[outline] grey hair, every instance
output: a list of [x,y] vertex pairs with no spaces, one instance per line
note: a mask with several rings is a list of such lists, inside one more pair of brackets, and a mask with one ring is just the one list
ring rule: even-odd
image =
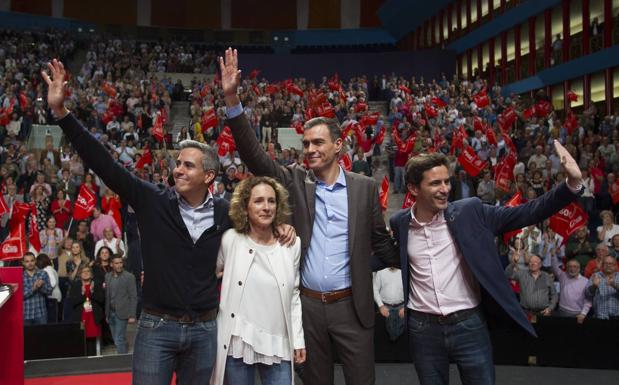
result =
[[204,156],[202,165],[205,171],[212,170],[219,173],[219,161],[218,156],[216,152],[212,147],[208,145],[194,140],[187,139],[180,142],[179,145],[180,150],[188,148],[194,148],[200,150]]

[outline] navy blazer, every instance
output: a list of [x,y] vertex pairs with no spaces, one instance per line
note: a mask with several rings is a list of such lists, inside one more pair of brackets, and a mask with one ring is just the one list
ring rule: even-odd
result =
[[[506,315],[532,335],[537,335],[516,298],[504,274],[504,270],[498,256],[495,237],[503,233],[541,222],[576,199],[578,195],[569,190],[565,182],[537,198],[517,207],[499,207],[483,204],[479,198],[469,198],[449,203],[444,213],[449,231],[482,291],[482,304],[486,308],[492,307],[505,314],[496,314],[501,318]],[[409,261],[407,249],[409,228],[411,220],[410,209],[404,209],[392,215],[390,219],[390,226],[399,245],[402,277],[405,301],[409,299]]]

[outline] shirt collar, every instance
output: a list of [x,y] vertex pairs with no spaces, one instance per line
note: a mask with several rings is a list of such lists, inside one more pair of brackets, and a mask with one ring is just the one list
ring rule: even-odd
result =
[[332,186],[328,186],[323,182],[317,179],[316,182],[319,185],[329,188],[333,188],[338,185],[344,187],[348,186],[347,185],[345,174],[345,173],[341,166],[339,166],[339,173],[338,177],[335,182]]
[[206,208],[211,208],[213,205],[213,196],[211,192],[209,190],[205,200],[199,205],[195,207],[190,206],[182,196],[174,189],[174,191],[180,204],[187,208],[193,209],[194,210],[198,210]]
[[410,209],[410,213],[411,217],[410,226],[415,229],[419,229],[425,226],[430,225],[434,225],[442,223],[445,221],[444,214],[443,210],[434,215],[432,219],[428,222],[421,222],[415,217],[414,210],[416,203],[413,203]]

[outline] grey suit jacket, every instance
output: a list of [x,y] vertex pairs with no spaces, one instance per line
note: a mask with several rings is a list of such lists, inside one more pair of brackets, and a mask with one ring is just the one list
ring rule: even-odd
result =
[[106,317],[110,316],[112,308],[119,319],[123,319],[136,318],[137,296],[135,277],[129,271],[123,271],[118,278],[118,284],[116,288],[116,293],[113,305],[111,296],[110,283],[113,278],[113,272],[108,272],[105,277],[106,298],[105,303],[105,311]]
[[[360,323],[367,328],[374,326],[374,310],[372,280],[372,264],[373,252],[386,266],[398,266],[398,254],[397,249],[387,230],[379,203],[378,184],[372,179],[355,173],[345,173],[348,199],[348,211],[350,270],[355,311]],[[301,274],[303,274],[304,261],[310,244],[315,213],[315,198],[316,180],[313,172],[293,165],[285,167],[272,160],[261,147],[244,114],[226,121],[231,129],[240,157],[254,175],[274,177],[288,189],[290,195],[289,199],[292,213],[292,223],[301,240]]]

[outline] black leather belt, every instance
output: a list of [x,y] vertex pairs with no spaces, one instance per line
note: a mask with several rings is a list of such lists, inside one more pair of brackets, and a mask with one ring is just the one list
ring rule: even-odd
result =
[[395,304],[391,304],[383,302],[383,305],[391,307],[398,307],[404,305],[405,302],[403,300],[402,302]]
[[169,314],[164,313],[153,309],[147,308],[143,308],[143,312],[147,314],[161,318],[168,321],[174,321],[183,324],[193,324],[197,322],[205,322],[214,320],[216,318],[218,310],[217,308],[212,309],[205,312],[197,315],[194,317],[188,314],[184,314],[180,316]]
[[457,323],[467,319],[478,313],[481,310],[477,307],[458,311],[445,315],[439,315],[411,310],[411,313],[418,318],[422,318],[426,321],[437,324],[444,325],[449,325]]

